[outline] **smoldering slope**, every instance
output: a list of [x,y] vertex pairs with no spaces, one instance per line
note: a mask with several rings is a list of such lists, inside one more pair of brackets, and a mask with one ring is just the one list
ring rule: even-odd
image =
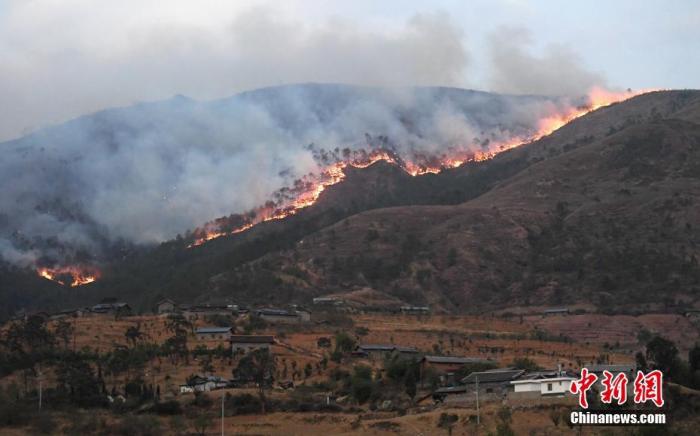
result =
[[168,100],[102,111],[1,144],[0,184],[0,254],[4,260],[19,266],[65,264],[101,256],[106,248],[121,241],[138,244],[158,243],[219,216],[247,211],[267,201],[273,193],[306,173],[321,171],[325,163],[319,161],[313,150],[343,148],[357,149],[371,147],[366,138],[384,135],[404,160],[413,160],[419,155],[437,155],[469,150],[487,151],[495,142],[526,136],[536,130],[538,121],[576,104],[569,99],[531,96],[508,96],[450,88],[377,88],[327,84],[306,84],[261,89],[220,100],[202,102],[179,96]]

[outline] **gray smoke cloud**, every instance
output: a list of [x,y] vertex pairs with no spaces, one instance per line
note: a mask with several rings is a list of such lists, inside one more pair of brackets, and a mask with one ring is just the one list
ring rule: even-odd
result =
[[489,37],[489,84],[492,91],[516,94],[530,94],[563,96],[584,95],[595,86],[606,86],[606,80],[602,75],[586,69],[576,53],[569,47],[555,44],[549,45],[541,55],[532,54],[533,41],[528,29],[503,27]]
[[539,97],[511,97],[450,88],[371,88],[340,85],[299,85],[259,90],[220,100],[202,102],[183,97],[100,112],[1,145],[5,153],[0,165],[0,183],[3,193],[0,203],[0,252],[4,259],[21,264],[36,262],[40,256],[49,261],[74,261],[100,253],[105,246],[120,240],[136,243],[157,243],[220,216],[250,210],[272,198],[273,193],[301,176],[322,171],[327,162],[320,162],[313,152],[345,147],[356,150],[369,148],[365,135],[389,137],[388,143],[404,160],[415,161],[416,156],[465,153],[493,149],[500,142],[532,133],[538,120],[573,104],[567,99],[547,99]]
[[[112,5],[104,9],[88,2],[73,13],[89,15],[83,20],[68,19],[72,9],[28,2],[16,2],[10,12],[0,16],[0,139],[9,139],[51,123],[55,123],[108,107],[131,104],[136,101],[160,100],[178,94],[204,99],[217,98],[239,91],[284,84],[311,82],[325,82],[383,86],[464,85],[470,58],[460,28],[444,13],[416,14],[400,27],[384,28],[336,18],[312,24],[281,15],[278,7],[259,7],[221,12],[231,16],[209,26],[175,17],[167,21],[169,10],[161,10],[152,18],[146,10],[141,12],[154,21],[143,24],[133,18],[133,10]],[[145,9],[139,1],[132,9]]]
[[[499,142],[530,135],[539,120],[574,104],[572,97],[554,98],[502,96],[427,85],[464,86],[473,63],[462,30],[445,14],[418,14],[398,28],[369,27],[338,19],[311,25],[284,17],[270,8],[243,9],[217,27],[196,26],[174,18],[146,26],[133,25],[133,9],[127,5],[98,12],[89,1],[79,5],[92,20],[81,20],[66,28],[63,8],[15,1],[9,13],[0,16],[0,138],[15,136],[39,120],[55,122],[110,106],[125,105],[51,127],[0,144],[0,257],[16,265],[88,261],[121,241],[150,244],[164,241],[215,218],[256,208],[298,177],[324,169],[312,150],[342,148],[367,149],[365,134],[388,137],[401,157],[410,161],[421,155],[455,154],[494,149]],[[514,44],[504,35],[492,43],[493,86],[503,92],[574,96],[584,94],[589,84],[603,79],[578,67],[575,58],[564,50],[552,51],[541,58],[530,54],[528,44]],[[372,88],[335,85],[285,86],[254,91],[219,100],[208,99],[265,85],[302,82],[336,82],[377,86]],[[178,97],[133,105],[131,101],[158,100],[180,92],[197,98]]]

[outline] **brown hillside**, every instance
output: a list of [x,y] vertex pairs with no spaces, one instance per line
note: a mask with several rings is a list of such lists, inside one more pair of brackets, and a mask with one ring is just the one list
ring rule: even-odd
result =
[[357,214],[302,239],[294,249],[270,254],[250,265],[253,269],[294,270],[301,279],[296,296],[312,296],[369,287],[388,293],[406,302],[430,304],[451,311],[477,311],[484,308],[519,304],[558,305],[589,301],[604,310],[679,310],[699,303],[700,271],[698,267],[700,166],[700,92],[655,92],[594,112],[542,140],[496,158],[506,160],[522,154],[531,157],[533,164],[479,197],[460,205],[399,207],[379,209]]

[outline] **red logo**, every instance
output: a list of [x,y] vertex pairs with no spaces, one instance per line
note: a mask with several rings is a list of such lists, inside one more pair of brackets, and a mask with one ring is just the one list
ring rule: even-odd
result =
[[634,399],[635,403],[644,403],[651,400],[657,407],[662,407],[664,403],[662,388],[663,376],[662,372],[658,370],[654,370],[645,375],[642,371],[638,371],[637,375],[634,381]]
[[[654,403],[658,408],[664,406],[663,391],[663,373],[657,369],[645,374],[641,371],[638,371],[634,383],[634,402],[638,404],[650,401]],[[629,382],[627,375],[623,371],[614,376],[611,372],[604,370],[601,382],[603,389],[600,395],[602,403],[610,404],[614,400],[620,405],[624,404],[627,400],[627,389]],[[598,380],[598,376],[594,373],[590,373],[587,368],[582,368],[580,378],[571,382],[569,391],[574,394],[578,394],[578,399],[580,407],[586,409],[588,408],[587,393]]]
[[614,398],[620,406],[625,403],[627,399],[627,391],[628,379],[625,373],[618,373],[613,379],[613,374],[606,370],[604,370],[602,384],[604,388],[601,394],[601,400],[603,403],[610,404]]
[[587,368],[582,368],[581,373],[581,378],[577,381],[572,381],[570,388],[571,393],[579,395],[579,404],[582,408],[586,409],[588,408],[588,404],[586,396],[587,391],[589,390],[598,379],[596,375],[588,372]]

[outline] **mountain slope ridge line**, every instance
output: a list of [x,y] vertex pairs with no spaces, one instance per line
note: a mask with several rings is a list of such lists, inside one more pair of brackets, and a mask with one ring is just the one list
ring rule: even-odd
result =
[[491,159],[503,152],[531,143],[551,134],[569,123],[598,109],[658,90],[643,90],[636,92],[611,93],[603,90],[593,89],[589,96],[590,104],[584,107],[573,108],[566,112],[540,120],[537,131],[526,138],[518,138],[499,144],[484,152],[479,151],[460,157],[443,157],[438,165],[420,165],[402,159],[390,150],[380,149],[367,153],[351,160],[338,162],[331,165],[313,180],[301,180],[309,188],[302,192],[287,205],[267,204],[247,214],[250,218],[244,223],[229,230],[220,229],[218,220],[207,223],[203,228],[194,230],[195,240],[186,247],[188,248],[199,246],[211,240],[244,232],[261,223],[286,218],[316,203],[321,194],[329,187],[337,184],[344,180],[346,175],[344,170],[349,167],[358,168],[366,168],[380,161],[396,165],[406,173],[414,177],[429,174],[436,174],[448,169],[456,168],[471,162],[480,162]]

